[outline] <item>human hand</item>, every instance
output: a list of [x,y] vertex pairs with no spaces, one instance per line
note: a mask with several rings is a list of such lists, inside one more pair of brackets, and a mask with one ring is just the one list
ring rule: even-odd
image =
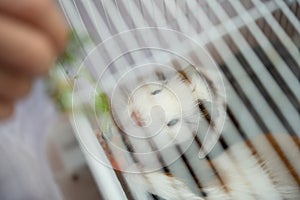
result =
[[68,28],[55,2],[51,0],[0,0],[0,119],[10,116],[13,112],[15,102],[30,92],[30,87],[34,79],[39,76],[45,75],[54,63],[56,59],[63,51],[66,45],[68,36]]

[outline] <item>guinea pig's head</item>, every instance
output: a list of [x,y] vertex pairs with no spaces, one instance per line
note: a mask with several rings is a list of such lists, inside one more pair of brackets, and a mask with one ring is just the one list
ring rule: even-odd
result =
[[193,138],[193,134],[192,133],[197,131],[197,127],[200,114],[197,104],[197,100],[193,94],[189,85],[180,78],[176,77],[166,82],[152,82],[146,83],[135,89],[129,97],[127,107],[127,113],[133,126],[142,133],[147,132],[147,135],[152,137],[157,142],[163,144],[170,143],[170,141],[177,142],[182,142]]

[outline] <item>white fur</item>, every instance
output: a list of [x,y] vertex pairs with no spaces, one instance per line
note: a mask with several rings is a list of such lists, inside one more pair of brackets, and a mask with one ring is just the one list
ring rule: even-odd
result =
[[[197,196],[187,187],[185,183],[174,177],[168,176],[160,172],[152,172],[150,173],[145,173],[139,174],[141,173],[131,174],[125,174],[128,181],[131,186],[135,196],[137,200],[147,200],[147,194],[145,191],[159,196],[167,200],[205,200],[202,198]],[[134,171],[140,172],[141,168],[135,165],[130,168],[136,168]]]
[[[251,154],[244,142],[233,146],[219,156],[212,160],[223,180],[228,191],[228,192],[225,191],[223,186],[217,184],[216,180],[205,184],[203,191],[207,192],[207,197],[199,197],[192,193],[182,181],[174,177],[170,177],[160,172],[129,174],[125,175],[127,179],[132,187],[137,199],[147,199],[147,195],[145,191],[158,195],[168,200],[198,199],[219,200],[252,200],[256,199],[263,200],[280,200],[284,199],[291,200],[298,200],[300,196],[300,190],[297,184],[290,180],[290,175],[287,169],[280,167],[280,160],[270,155],[271,148],[264,148],[260,153],[265,163],[259,163],[255,156]],[[284,150],[293,155],[299,157],[297,153],[299,153],[297,149],[292,148],[288,145],[284,146]],[[258,142],[265,139],[261,137],[257,137],[252,142]],[[137,172],[142,172],[142,168],[134,166]]]
[[[267,200],[271,199],[276,200],[286,199],[291,200],[296,200],[300,198],[300,190],[297,184],[293,181],[289,172],[285,167],[281,167],[281,161],[270,153],[275,151],[272,147],[268,148],[265,146],[258,152],[264,161],[264,163],[258,163],[257,158],[254,157],[244,143],[233,146],[217,158],[213,160],[214,165],[220,167],[219,172],[224,180],[227,188],[229,189],[229,194],[220,188],[213,187],[214,183],[211,183],[211,187],[205,189],[211,200],[228,199],[241,199],[250,200],[254,199]],[[290,147],[290,144],[283,147],[285,151],[293,155],[299,150]],[[267,140],[262,136],[260,136],[251,141],[254,143]],[[286,140],[288,136],[281,138]],[[299,158],[299,153],[297,157]]]

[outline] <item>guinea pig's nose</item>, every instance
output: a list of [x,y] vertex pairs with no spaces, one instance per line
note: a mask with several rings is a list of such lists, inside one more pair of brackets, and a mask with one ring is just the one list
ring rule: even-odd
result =
[[137,125],[141,127],[145,126],[145,122],[144,121],[141,117],[141,114],[139,112],[135,111],[134,111],[131,113],[131,117],[136,124]]

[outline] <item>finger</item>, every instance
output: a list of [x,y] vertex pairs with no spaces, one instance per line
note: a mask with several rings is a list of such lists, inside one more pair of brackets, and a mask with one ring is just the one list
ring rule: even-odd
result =
[[0,70],[0,98],[9,101],[21,98],[28,94],[30,90],[32,80],[27,77],[20,77],[20,75],[14,74],[13,73],[2,70]]
[[8,70],[9,69],[13,69],[22,73],[26,73],[33,76],[38,75],[45,74],[49,70],[50,66],[54,63],[56,56],[54,52],[54,49],[49,39],[39,32],[22,23],[11,18],[6,17],[0,14],[0,60],[4,66],[9,66]]
[[12,102],[10,102],[4,101],[0,99],[0,120],[2,120],[2,119],[10,117],[13,114],[14,110],[14,106]]
[[65,20],[62,14],[59,10],[57,4],[52,0],[21,0],[23,1],[17,0],[0,0],[0,11],[18,18],[19,19],[24,20],[32,24],[47,33],[51,38],[54,42],[57,49],[60,53],[64,50],[67,41],[68,35],[69,30]]

